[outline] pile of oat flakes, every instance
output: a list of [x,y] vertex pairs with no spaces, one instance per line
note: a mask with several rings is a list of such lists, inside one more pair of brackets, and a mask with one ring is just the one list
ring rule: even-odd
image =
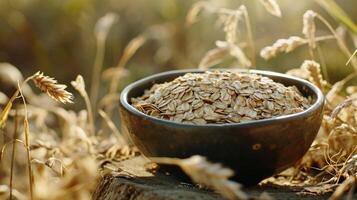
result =
[[213,71],[208,71],[204,73],[188,73],[175,79],[173,81],[160,84],[155,84],[148,90],[146,90],[143,96],[131,99],[133,106],[140,111],[144,113],[158,118],[191,124],[203,124],[212,123],[216,124],[227,123],[235,123],[263,119],[300,112],[309,107],[309,100],[301,95],[301,94],[295,86],[291,86],[287,87],[270,79],[270,78],[247,72]]

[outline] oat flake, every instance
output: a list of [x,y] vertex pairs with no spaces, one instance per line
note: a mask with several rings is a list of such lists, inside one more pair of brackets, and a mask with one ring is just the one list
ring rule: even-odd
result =
[[190,124],[208,124],[237,123],[242,122],[263,119],[300,112],[310,106],[309,100],[302,95],[295,86],[285,86],[280,83],[275,82],[270,78],[247,72],[213,71],[209,71],[204,73],[188,73],[173,80],[173,81],[160,84],[155,84],[148,90],[146,90],[143,96],[131,99],[133,106],[143,113],[163,119]]

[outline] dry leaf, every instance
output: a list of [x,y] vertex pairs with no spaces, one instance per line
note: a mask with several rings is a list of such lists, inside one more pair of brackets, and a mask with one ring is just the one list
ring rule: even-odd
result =
[[218,192],[223,196],[228,199],[235,200],[248,200],[248,195],[241,190],[241,185],[238,183],[229,180],[230,177],[234,175],[234,173],[231,169],[223,167],[219,164],[207,162],[206,158],[196,155],[186,159],[168,158],[151,158],[151,160],[160,164],[171,164],[180,166],[185,173],[195,182],[203,185],[213,189]]
[[4,127],[8,117],[10,111],[12,107],[14,101],[18,95],[19,94],[19,90],[16,90],[16,91],[11,98],[4,109],[1,113],[0,116],[0,128],[3,128]]

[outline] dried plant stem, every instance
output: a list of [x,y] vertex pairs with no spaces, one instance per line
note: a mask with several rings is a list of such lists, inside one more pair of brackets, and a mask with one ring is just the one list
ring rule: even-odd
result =
[[[13,182],[13,175],[14,165],[16,149],[16,143],[13,143],[12,150],[11,161],[10,178],[10,185],[9,183],[10,189],[10,200],[12,200]],[[13,140],[14,142],[17,138],[18,121],[17,116],[17,110],[16,108],[15,115],[14,131],[13,136]]]
[[10,141],[6,143],[5,143],[1,149],[0,154],[0,161],[2,161],[2,159],[4,156],[5,150],[6,150],[8,145],[18,143],[22,145],[23,145],[24,148],[26,148],[26,144],[22,141],[18,139]]
[[87,93],[84,93],[87,95],[83,96],[86,106],[88,113],[88,121],[90,126],[90,130],[92,133],[92,135],[94,135],[96,131],[95,128],[94,121],[94,117],[92,108],[91,103],[89,97]]
[[357,183],[357,175],[354,175],[350,176],[340,185],[339,186],[331,196],[329,199],[330,200],[336,200],[341,199],[342,195],[347,191],[356,187]]
[[119,144],[123,145],[127,144],[126,143],[123,137],[117,128],[114,123],[109,117],[103,110],[98,110],[99,114],[104,120],[109,128],[112,130],[116,137],[119,143]]
[[105,39],[97,39],[97,43],[96,41],[97,47],[94,65],[92,73],[91,88],[90,96],[90,100],[92,103],[92,110],[96,111],[97,100],[98,96],[98,92],[100,84],[100,74],[103,64],[105,52]]
[[252,65],[255,69],[256,67],[256,61],[255,57],[256,53],[254,39],[253,41],[253,36],[251,24],[249,16],[246,8],[244,6],[243,13],[243,14],[247,31],[248,41],[249,45],[251,49],[251,57]]
[[319,58],[319,60],[321,64],[322,73],[324,78],[328,83],[329,81],[329,77],[326,63],[325,58],[322,52],[322,50],[319,44],[317,43],[316,42],[317,51]]
[[[315,60],[314,50],[310,45],[308,49],[309,49],[310,58],[313,60]],[[317,44],[315,44],[316,46],[317,48]],[[315,41],[316,41],[316,40],[315,39]]]
[[[327,27],[334,36],[336,38],[337,42],[337,43],[342,51],[345,53],[348,58],[352,57],[352,54],[349,50],[348,48],[343,41],[336,32],[329,22],[320,15],[321,14],[316,13],[316,17]],[[351,63],[355,71],[357,71],[357,61],[353,58],[352,58]]]
[[[117,66],[115,67],[119,70],[124,68],[130,59],[136,52],[146,41],[146,37],[142,36],[144,35],[139,35],[130,41],[127,46],[126,46],[122,55]],[[109,94],[112,94],[117,92],[117,91],[119,80],[120,77],[114,76],[113,77],[110,83]]]
[[18,82],[18,90],[22,99],[24,105],[25,115],[24,121],[25,137],[25,141],[27,156],[27,161],[29,177],[30,196],[30,199],[33,200],[33,179],[32,171],[31,158],[30,152],[29,129],[28,117],[27,114],[28,114],[26,101],[24,96],[22,92],[20,84]]
[[345,84],[357,76],[357,72],[355,72],[350,74],[343,79],[335,83],[332,87],[328,92],[326,95],[326,100],[329,101],[335,97],[343,88]]
[[348,60],[346,63],[347,66],[351,61],[356,54],[357,56],[357,48],[352,55]]
[[88,122],[90,127],[89,128],[91,135],[95,135],[96,129],[95,131],[94,117],[91,103],[87,92],[85,88],[85,83],[83,77],[80,75],[78,75],[76,79],[76,80],[71,82],[72,86],[77,90],[84,100],[85,102],[88,113]]

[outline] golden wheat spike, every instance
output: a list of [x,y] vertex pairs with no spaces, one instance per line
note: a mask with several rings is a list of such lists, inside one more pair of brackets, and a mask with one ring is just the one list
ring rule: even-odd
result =
[[323,78],[322,74],[321,73],[321,69],[320,64],[312,60],[305,60],[301,66],[301,68],[307,71],[309,75],[309,81],[316,85],[318,87],[322,90],[324,89],[327,84],[327,83]]
[[46,76],[41,72],[39,71],[31,77],[31,78],[35,84],[41,91],[46,93],[52,98],[55,100],[65,104],[66,103],[72,103],[73,95],[64,89],[68,88],[67,87],[66,85],[60,84],[57,83],[57,80],[48,76]]

